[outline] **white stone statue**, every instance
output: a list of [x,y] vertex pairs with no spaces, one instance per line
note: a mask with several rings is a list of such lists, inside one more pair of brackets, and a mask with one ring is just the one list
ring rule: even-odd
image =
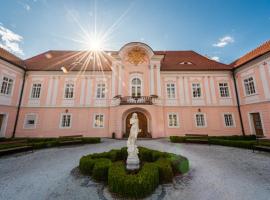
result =
[[127,150],[128,154],[127,163],[127,168],[128,170],[132,170],[139,169],[139,164],[140,162],[138,156],[138,149],[136,144],[137,136],[140,131],[139,127],[139,123],[137,115],[137,113],[133,113],[131,118],[130,121],[131,127],[129,137],[127,141]]

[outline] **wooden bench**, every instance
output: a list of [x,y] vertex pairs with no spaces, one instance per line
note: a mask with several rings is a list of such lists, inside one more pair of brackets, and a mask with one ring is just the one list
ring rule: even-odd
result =
[[186,143],[190,142],[191,143],[195,143],[206,144],[210,144],[209,141],[208,134],[185,134],[186,137],[185,140]]
[[17,146],[8,148],[0,149],[0,156],[7,155],[9,154],[21,152],[31,150],[32,152],[33,148],[34,147],[27,145],[23,145],[21,146]]
[[[260,137],[256,137],[256,142],[253,146],[253,152],[256,150],[270,152],[270,139],[265,139]],[[269,142],[269,146],[264,144],[267,142],[268,144]]]
[[68,144],[77,144],[82,142],[83,135],[70,135],[68,136],[60,136],[59,139],[59,144],[63,145]]
[[16,144],[27,143],[27,140],[25,139],[17,139],[13,140],[8,140],[2,141],[1,140],[0,145],[3,144]]

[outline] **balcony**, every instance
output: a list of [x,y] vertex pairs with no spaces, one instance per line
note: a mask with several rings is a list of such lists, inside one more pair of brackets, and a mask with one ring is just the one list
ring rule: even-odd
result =
[[151,105],[153,104],[152,100],[153,96],[145,96],[135,97],[129,96],[125,96],[123,97],[119,97],[120,101],[120,105],[136,105],[134,104],[139,105]]

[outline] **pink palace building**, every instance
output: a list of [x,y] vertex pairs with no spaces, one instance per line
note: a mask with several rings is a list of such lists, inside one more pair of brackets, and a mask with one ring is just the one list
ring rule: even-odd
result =
[[97,52],[83,51],[49,51],[25,60],[19,58],[0,48],[0,137],[55,137],[79,134],[85,136],[112,137],[113,133],[118,138],[125,137],[129,132],[130,127],[129,120],[133,112],[138,113],[141,132],[138,137],[150,137],[154,138],[190,134],[229,135],[255,134],[259,136],[270,137],[270,40],[229,65],[223,64],[210,59],[193,51],[155,51],[146,44],[138,42],[127,43],[118,51]]

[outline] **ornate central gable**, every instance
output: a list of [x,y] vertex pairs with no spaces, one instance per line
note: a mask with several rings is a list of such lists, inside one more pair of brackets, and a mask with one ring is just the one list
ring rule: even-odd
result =
[[135,47],[131,49],[127,54],[127,61],[131,63],[132,64],[137,65],[142,63],[146,61],[146,53],[144,49],[139,47]]

